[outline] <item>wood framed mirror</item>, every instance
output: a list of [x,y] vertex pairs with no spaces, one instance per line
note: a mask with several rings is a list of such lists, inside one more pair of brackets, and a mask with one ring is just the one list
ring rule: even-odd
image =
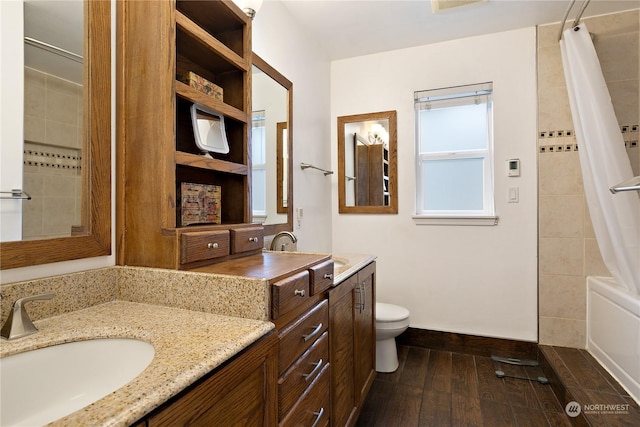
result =
[[70,230],[68,237],[59,237],[29,240],[4,241],[0,243],[0,269],[7,269],[107,255],[111,254],[111,15],[111,3],[107,1],[84,1],[82,30],[84,42],[83,52],[81,101],[82,105],[80,146],[82,151],[81,162],[81,211],[79,223]]
[[384,111],[379,112],[338,117],[338,177],[339,213],[384,214],[398,214],[397,185],[397,111]]
[[257,54],[253,53],[252,80],[252,136],[251,140],[252,162],[252,187],[251,192],[253,216],[251,222],[264,224],[264,235],[273,235],[281,231],[293,231],[293,187],[292,158],[293,140],[292,136],[293,122],[293,83],[270,65]]

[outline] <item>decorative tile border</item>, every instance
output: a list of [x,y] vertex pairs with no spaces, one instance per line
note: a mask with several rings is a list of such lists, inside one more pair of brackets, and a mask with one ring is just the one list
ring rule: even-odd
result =
[[574,131],[572,130],[547,130],[545,131],[540,131],[539,133],[539,137],[540,139],[547,138],[570,137],[574,136]]
[[[552,153],[578,151],[579,149],[574,132],[571,128],[570,130],[544,130],[539,132],[538,137],[538,149],[539,153]],[[624,140],[625,148],[630,149],[638,148],[640,146],[638,138],[640,125],[621,125],[620,128]]]
[[41,167],[62,170],[77,171],[81,170],[82,161],[81,150],[72,148],[62,147],[56,147],[29,141],[25,141],[25,147],[23,151],[23,162],[24,166]]

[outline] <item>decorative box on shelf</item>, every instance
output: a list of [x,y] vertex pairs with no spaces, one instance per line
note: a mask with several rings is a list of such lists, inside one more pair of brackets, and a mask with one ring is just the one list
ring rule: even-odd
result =
[[184,74],[180,74],[177,76],[178,80],[207,95],[211,96],[217,100],[223,101],[223,89],[215,84],[193,72],[190,71]]
[[187,183],[183,182],[180,186],[180,196],[181,200],[180,205],[181,212],[180,216],[182,226],[197,224],[221,224],[221,186],[192,183]]

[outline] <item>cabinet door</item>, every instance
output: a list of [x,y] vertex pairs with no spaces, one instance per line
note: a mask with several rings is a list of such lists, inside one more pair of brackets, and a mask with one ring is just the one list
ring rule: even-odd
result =
[[330,351],[332,395],[332,413],[331,422],[333,426],[343,426],[348,425],[355,412],[354,362],[354,289],[357,283],[357,275],[353,275],[329,292],[329,315]]
[[221,369],[146,419],[148,427],[165,426],[175,427],[180,426],[251,426],[260,427],[277,425],[277,336],[272,334],[246,350]]
[[355,369],[355,392],[356,404],[359,408],[363,403],[375,377],[375,263],[371,263],[357,273],[358,281],[354,290],[354,336],[354,358],[356,362],[354,365]]

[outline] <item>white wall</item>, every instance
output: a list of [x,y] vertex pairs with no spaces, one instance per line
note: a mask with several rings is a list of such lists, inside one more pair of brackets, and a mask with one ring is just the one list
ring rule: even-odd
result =
[[302,171],[298,164],[302,162],[310,163],[323,168],[331,168],[330,136],[330,62],[314,41],[309,39],[281,2],[266,1],[253,21],[253,50],[268,63],[293,82],[293,167],[294,211],[299,208],[303,208],[303,217],[299,228],[294,218],[294,232],[298,237],[298,251],[308,251],[329,252],[331,248],[331,177],[325,177],[321,172],[309,169]]
[[[333,62],[331,68],[331,130],[333,168],[337,168],[337,116],[388,110],[398,110],[398,167],[399,213],[395,215],[369,215],[337,214],[337,176],[333,177],[333,249],[334,253],[347,252],[372,253],[378,256],[378,300],[403,305],[411,311],[411,327],[533,341],[537,341],[537,188],[536,165],[536,28],[518,30],[387,52]],[[418,226],[413,222],[415,184],[413,91],[476,83],[492,81],[494,85],[495,179],[496,212],[500,219],[498,226]],[[521,158],[521,178],[506,178],[506,159]],[[520,203],[511,205],[506,202],[508,187],[519,187]]]
[[[23,22],[24,6],[22,1],[0,2],[0,77],[0,142],[0,191],[9,191],[13,189],[23,189],[23,130],[22,121],[23,117],[24,69],[23,41],[24,27]],[[11,200],[2,198],[0,202],[0,241],[11,241],[20,240],[22,236],[22,214],[23,200]],[[8,197],[7,193],[1,196]]]

